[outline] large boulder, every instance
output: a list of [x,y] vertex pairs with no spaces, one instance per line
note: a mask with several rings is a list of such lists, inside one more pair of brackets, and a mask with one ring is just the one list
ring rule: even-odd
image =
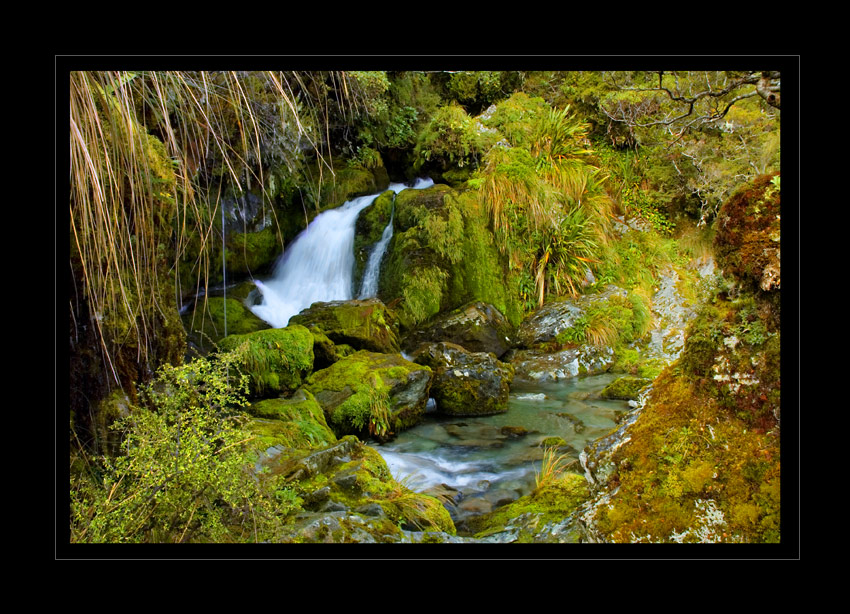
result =
[[329,425],[339,437],[349,434],[386,440],[392,434],[418,423],[425,411],[432,379],[432,372],[430,368],[406,360],[399,354],[383,354],[362,350],[339,360],[330,366],[314,373],[308,378],[305,386],[315,397],[324,410]]
[[298,324],[306,327],[312,331],[322,333],[335,344],[346,344],[357,350],[367,350],[380,353],[395,353],[400,351],[397,325],[391,313],[379,299],[345,301],[317,302],[290,319],[290,324]]
[[455,526],[448,511],[436,497],[411,491],[394,479],[386,463],[376,450],[349,435],[336,443],[317,450],[292,454],[284,454],[264,459],[261,464],[269,468],[268,476],[296,485],[302,499],[302,508],[294,519],[283,527],[279,539],[282,543],[351,543],[458,542]]
[[472,301],[480,301],[493,305],[515,326],[521,320],[521,307],[514,291],[507,280],[507,262],[489,228],[487,213],[477,200],[473,191],[459,191],[437,184],[426,189],[401,191],[397,196],[395,203],[394,233],[382,265],[378,296],[386,303],[394,306],[402,332],[410,331],[442,312],[458,308]]
[[478,415],[487,415],[506,412],[511,382],[515,371],[511,365],[500,361],[491,353],[478,352],[472,353],[455,344],[442,342],[422,345],[412,357],[415,362],[426,365],[434,371],[434,378],[431,389],[431,396],[435,399],[438,413],[461,416]]
[[280,329],[268,329],[242,335],[229,335],[220,342],[220,347],[225,351],[239,350],[240,354],[240,367],[249,378],[250,395],[254,398],[271,397],[290,394],[301,386],[303,378],[312,372],[314,360],[313,346],[314,338],[308,329],[299,325],[291,325]]
[[428,343],[446,342],[456,344],[473,353],[481,352],[494,354],[496,358],[502,357],[511,347],[512,328],[502,313],[492,305],[478,301],[473,301],[455,310],[438,316],[426,326],[414,331],[405,338],[403,345],[406,352],[415,352],[420,345]]

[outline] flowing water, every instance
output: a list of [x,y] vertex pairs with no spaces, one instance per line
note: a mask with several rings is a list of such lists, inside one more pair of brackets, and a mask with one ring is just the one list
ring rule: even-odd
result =
[[[356,220],[361,211],[373,203],[380,193],[355,198],[338,207],[321,213],[293,240],[275,266],[272,277],[266,281],[254,280],[262,296],[261,302],[251,307],[252,312],[276,328],[285,327],[291,318],[315,302],[323,302],[353,299],[355,293],[352,287],[352,276],[354,264],[353,250]],[[430,179],[418,179],[412,187],[416,189],[424,189],[434,184]],[[387,188],[397,193],[411,186],[400,183],[393,183]],[[377,269],[389,238],[387,238],[374,265]],[[363,277],[374,276],[377,288],[377,271],[371,272],[368,268]],[[385,236],[392,234],[391,226],[383,232]]]
[[[617,414],[628,409],[626,402],[598,399],[598,393],[617,376],[605,374],[524,388],[517,386],[512,389],[507,413],[490,416],[461,418],[440,417],[434,410],[434,400],[429,401],[429,412],[422,423],[384,444],[372,444],[384,458],[395,478],[414,490],[421,491],[437,488],[452,491],[456,505],[452,511],[457,523],[532,492],[544,452],[543,440],[558,436],[565,442],[557,451],[573,461],[572,470],[579,471],[578,455],[588,443],[608,433],[616,424]],[[359,291],[353,289],[355,223],[360,212],[373,203],[378,194],[348,200],[341,207],[321,213],[288,247],[269,280],[255,282],[262,295],[262,302],[251,308],[254,313],[277,328],[286,326],[290,318],[315,302],[374,297],[377,292],[380,264],[392,236],[392,217],[381,238],[372,248]],[[430,179],[420,179],[411,187],[422,190],[434,184]],[[411,186],[394,182],[388,187],[396,193]]]
[[490,416],[449,418],[432,413],[419,425],[401,433],[389,443],[373,445],[383,456],[395,478],[416,491],[438,490],[445,493],[447,489],[456,491],[455,521],[460,522],[467,517],[485,512],[530,493],[534,489],[536,473],[540,470],[545,438],[560,437],[566,444],[557,449],[558,454],[563,454],[569,470],[582,473],[577,457],[587,444],[605,435],[616,426],[617,415],[629,409],[626,401],[599,399],[598,393],[618,376],[611,373],[533,386],[512,388],[507,413]]

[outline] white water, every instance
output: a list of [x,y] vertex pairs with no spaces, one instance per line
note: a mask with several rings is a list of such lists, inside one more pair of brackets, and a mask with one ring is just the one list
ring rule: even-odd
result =
[[365,299],[377,296],[380,265],[390,240],[393,234],[393,227],[394,207],[390,220],[383,232],[380,241],[374,245],[370,254],[364,273],[360,291],[358,295],[358,299]]
[[[361,211],[373,203],[380,193],[353,199],[334,209],[321,213],[290,244],[276,265],[272,278],[265,281],[254,280],[262,295],[262,302],[251,307],[252,312],[276,328],[285,327],[291,318],[314,303],[353,299],[352,280],[354,261],[353,247],[356,221]],[[418,190],[430,187],[434,183],[429,179],[418,179],[413,187]],[[393,183],[387,188],[397,193],[410,186],[399,183]]]

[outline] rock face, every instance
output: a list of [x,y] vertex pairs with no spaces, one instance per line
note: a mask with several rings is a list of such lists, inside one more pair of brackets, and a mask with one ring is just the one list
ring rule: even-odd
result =
[[305,310],[290,319],[290,324],[299,324],[306,327],[312,331],[321,333],[337,345],[343,344],[348,345],[357,350],[365,350],[381,353],[395,353],[400,351],[397,325],[393,317],[382,302],[377,299],[338,301],[315,303]]
[[382,354],[362,350],[339,360],[329,367],[313,373],[308,379],[305,387],[312,393],[324,410],[329,425],[339,437],[348,434],[381,438],[416,424],[424,413],[432,380],[432,373],[430,368],[407,361],[399,354]]
[[428,343],[446,342],[458,345],[470,352],[477,353],[481,352],[494,354],[497,359],[501,357],[511,348],[511,326],[502,313],[492,305],[478,301],[474,301],[448,313],[439,316],[426,326],[408,335],[403,344],[406,352],[415,352],[420,345]]
[[435,399],[438,412],[455,416],[484,415],[506,412],[509,393],[514,371],[512,365],[499,361],[493,353],[469,352],[455,344],[442,342],[422,345],[412,357],[415,362],[429,366],[435,374],[431,389],[431,396]]
[[384,230],[391,220],[395,193],[389,190],[377,197],[373,203],[361,211],[357,219],[354,243],[355,266],[353,274],[353,283],[355,288],[360,288],[364,271],[374,245],[381,240]]
[[717,262],[726,274],[734,276],[741,284],[766,292],[780,289],[780,204],[779,174],[760,176],[736,192],[722,207],[718,215],[714,245]]

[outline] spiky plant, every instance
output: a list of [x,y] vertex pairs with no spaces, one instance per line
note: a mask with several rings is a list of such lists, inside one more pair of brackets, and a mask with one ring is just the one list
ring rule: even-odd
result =
[[565,473],[567,464],[570,460],[567,455],[558,453],[556,447],[547,446],[544,451],[540,469],[535,471],[535,490],[540,490],[553,483],[558,481]]

